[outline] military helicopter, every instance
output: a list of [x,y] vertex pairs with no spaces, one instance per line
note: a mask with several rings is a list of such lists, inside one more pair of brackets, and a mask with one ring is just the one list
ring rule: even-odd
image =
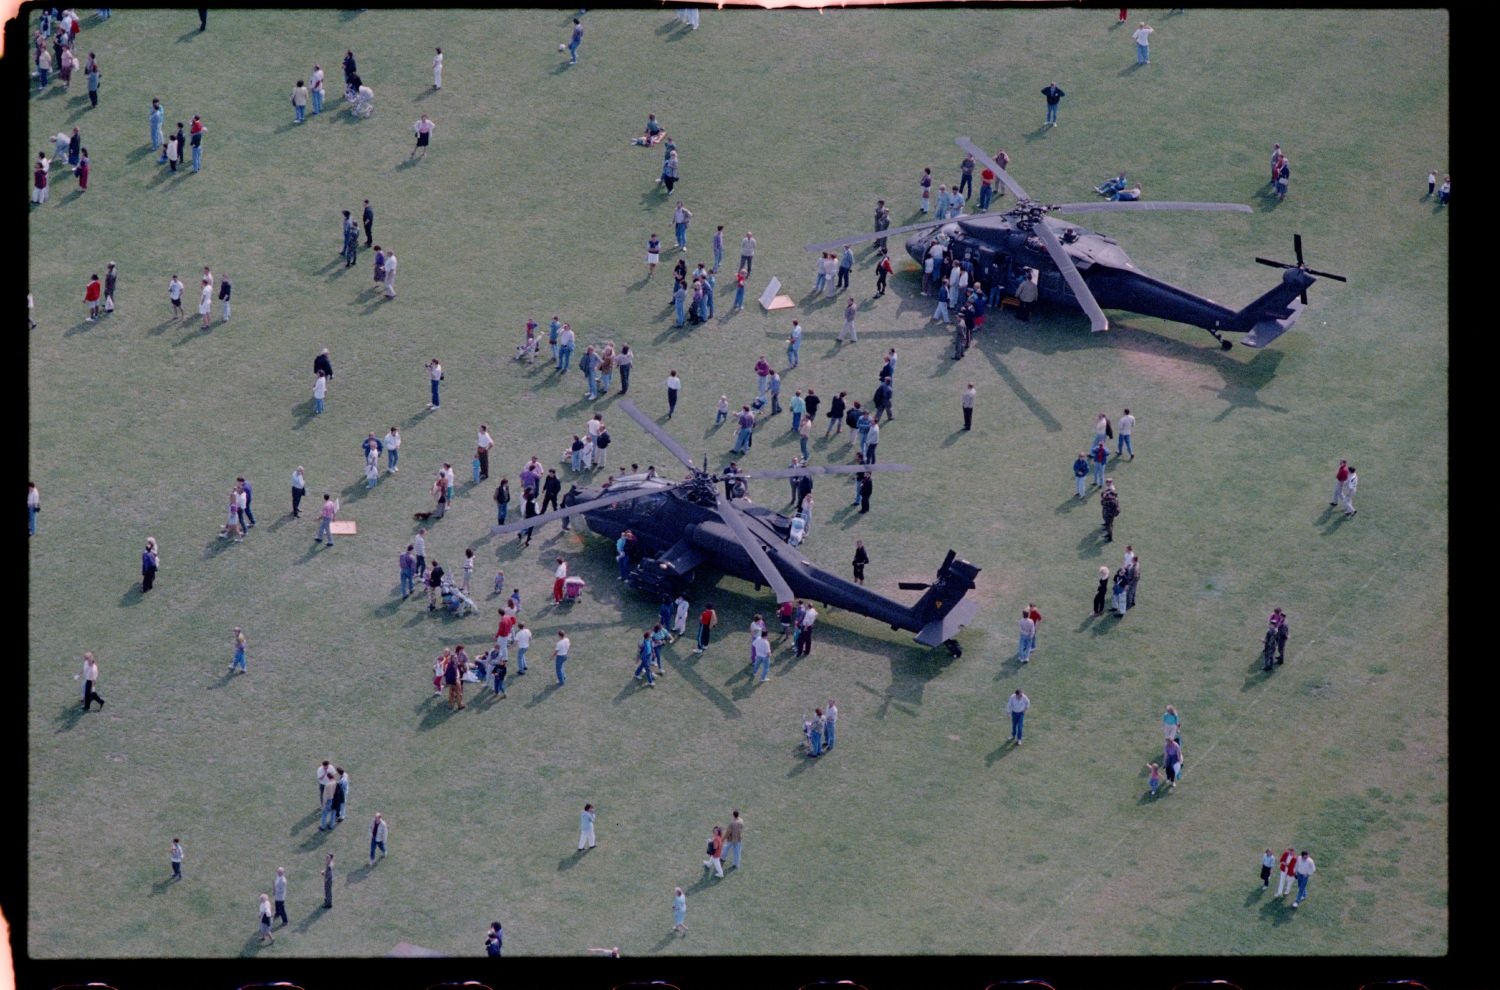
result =
[[657,599],[678,593],[704,563],[775,592],[778,604],[800,598],[820,602],[888,623],[892,629],[914,632],[917,643],[931,647],[944,646],[954,658],[963,653],[954,636],[977,614],[977,602],[963,600],[980,569],[949,550],[932,583],[899,582],[901,590],[926,590],[910,607],[829,573],[810,563],[791,542],[792,519],[754,503],[742,494],[746,480],[883,471],[911,471],[910,466],[895,464],[817,466],[710,474],[706,458],[700,468],[680,443],[626,399],[616,405],[688,468],[687,478],[676,482],[650,472],[613,477],[600,488],[574,491],[559,509],[491,528],[494,535],[514,533],[581,513],[591,531],[614,540],[629,529],[637,539],[640,557],[626,578],[630,585]]
[[1232,345],[1223,333],[1243,333],[1246,347],[1261,348],[1292,327],[1307,301],[1306,291],[1320,276],[1347,282],[1343,276],[1313,270],[1304,265],[1300,234],[1295,237],[1296,265],[1257,258],[1257,262],[1284,269],[1281,283],[1238,311],[1142,273],[1111,237],[1049,216],[1053,213],[1134,212],[1181,210],[1251,212],[1248,206],[1226,203],[1129,201],[1046,204],[1032,199],[1006,171],[965,136],[956,142],[996,176],[1019,200],[1009,211],[963,216],[941,223],[928,222],[807,246],[808,251],[829,251],[845,245],[911,232],[905,248],[921,264],[934,241],[946,244],[946,257],[971,258],[979,282],[990,287],[999,279],[1022,302],[1041,300],[1079,306],[1089,317],[1094,333],[1110,328],[1102,307],[1123,310],[1205,328],[1227,352]]

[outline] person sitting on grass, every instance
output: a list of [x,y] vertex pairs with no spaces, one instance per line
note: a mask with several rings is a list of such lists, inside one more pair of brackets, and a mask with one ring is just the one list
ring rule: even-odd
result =
[[664,129],[654,113],[649,113],[648,118],[642,136],[633,139],[632,143],[637,146],[651,146],[662,140],[665,133]]
[[1122,170],[1116,178],[1109,179],[1097,186],[1096,187],[1096,192],[1104,196],[1113,196],[1114,194],[1127,187],[1126,172]]
[[1132,187],[1118,189],[1108,198],[1112,201],[1136,201],[1140,199],[1141,195],[1141,187],[1137,184]]

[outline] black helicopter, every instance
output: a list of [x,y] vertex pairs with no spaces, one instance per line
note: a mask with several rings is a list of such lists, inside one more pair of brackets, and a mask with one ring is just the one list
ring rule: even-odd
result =
[[[627,579],[630,585],[658,599],[681,591],[699,566],[708,564],[733,576],[774,589],[778,603],[804,598],[874,618],[898,630],[914,631],[916,642],[929,647],[944,646],[955,658],[963,652],[954,637],[977,613],[977,602],[963,600],[980,569],[949,550],[932,583],[899,582],[900,589],[926,591],[913,606],[902,605],[816,567],[790,541],[791,519],[741,496],[745,480],[883,471],[911,471],[909,466],[894,464],[820,466],[713,474],[697,466],[680,444],[626,399],[616,405],[690,469],[686,479],[674,482],[651,472],[612,477],[603,487],[572,492],[562,508],[492,528],[494,535],[514,533],[580,513],[593,533],[617,540],[627,528],[636,536],[638,559]],[[721,495],[721,487],[735,496]]]
[[1050,217],[1049,213],[1138,212],[1178,210],[1252,212],[1247,205],[1221,203],[1127,201],[1047,204],[1032,200],[1000,165],[965,137],[956,142],[990,170],[1019,200],[1009,211],[963,216],[940,223],[926,222],[806,247],[810,251],[828,251],[849,244],[911,232],[906,251],[921,264],[935,241],[943,241],[949,258],[970,258],[978,282],[989,287],[1001,281],[1011,294],[1028,303],[1038,298],[1053,303],[1080,306],[1089,317],[1095,333],[1110,327],[1101,307],[1123,310],[1205,328],[1228,351],[1232,345],[1222,333],[1243,333],[1246,347],[1261,348],[1290,329],[1307,301],[1306,290],[1321,276],[1344,282],[1344,276],[1311,270],[1303,262],[1300,234],[1295,237],[1296,265],[1256,258],[1257,262],[1284,269],[1281,283],[1238,311],[1142,273],[1111,237]]

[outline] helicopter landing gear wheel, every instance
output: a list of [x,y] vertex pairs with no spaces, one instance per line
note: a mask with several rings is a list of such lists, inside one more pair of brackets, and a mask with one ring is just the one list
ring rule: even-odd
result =
[[1231,349],[1233,345],[1231,341],[1221,339],[1220,344],[1222,350],[1227,352]]
[[961,657],[963,652],[961,645],[954,639],[949,639],[944,641],[942,645],[946,648],[952,658],[956,659]]

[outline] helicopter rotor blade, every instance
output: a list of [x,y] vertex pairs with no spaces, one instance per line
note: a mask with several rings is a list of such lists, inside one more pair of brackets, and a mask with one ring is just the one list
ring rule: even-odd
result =
[[1344,276],[1311,269],[1305,269],[1309,274],[1342,282],[1346,282],[1349,280]]
[[972,154],[979,163],[994,171],[999,181],[1003,184],[1020,200],[1030,200],[1029,195],[1008,174],[995,160],[981,150],[967,137],[960,137],[955,140],[959,147]]
[[809,252],[823,252],[835,250],[846,246],[913,232],[940,228],[970,215],[965,214],[960,217],[948,220],[936,220],[868,233],[864,233],[827,242],[807,245],[804,249]]
[[1040,238],[1073,292],[1079,304],[1091,321],[1091,329],[1095,332],[1102,332],[1109,328],[1108,320],[1089,289],[1082,276],[1060,242],[1045,221],[1036,223],[1033,230]]
[[742,472],[737,476],[748,479],[767,478],[790,478],[817,475],[840,474],[854,474],[874,471],[909,472],[915,470],[910,465],[878,463],[871,465],[814,465],[798,468],[768,469],[755,471]]
[[639,426],[654,438],[691,470],[697,473],[698,469],[689,453],[669,434],[647,416],[636,408],[633,402],[627,399],[622,399],[617,403],[617,407],[636,422]]
[[1211,211],[1253,213],[1252,209],[1246,205],[1229,203],[1172,201],[1103,201],[1047,205],[1048,212],[1088,213],[1093,212],[1189,211]]
[[763,548],[762,543],[747,527],[740,510],[727,499],[719,498],[717,502],[720,516],[732,530],[768,585],[776,592],[778,604],[794,600],[795,595]]
[[671,489],[651,486],[636,490],[607,495],[594,499],[536,515],[528,519],[518,519],[502,525],[492,526],[490,531],[492,535],[503,535],[520,532],[530,528],[617,503],[653,494],[662,494]]
[[1259,257],[1253,259],[1258,263],[1275,268],[1288,269],[1298,267],[1294,265]]

